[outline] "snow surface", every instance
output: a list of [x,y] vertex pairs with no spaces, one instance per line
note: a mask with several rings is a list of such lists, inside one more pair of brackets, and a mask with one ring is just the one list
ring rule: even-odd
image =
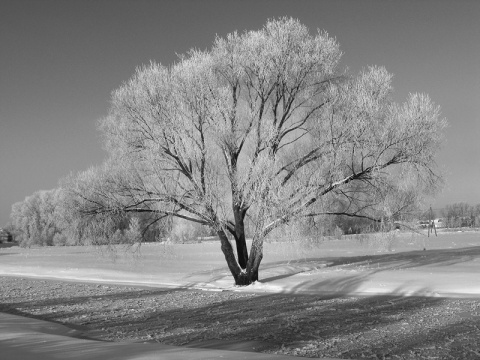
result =
[[435,296],[480,296],[480,232],[463,233],[440,233],[438,238],[407,234],[398,234],[390,245],[377,240],[360,240],[354,236],[339,240],[327,240],[315,245],[305,242],[283,243],[266,243],[263,261],[260,268],[260,281],[248,287],[236,287],[226,265],[219,243],[214,241],[198,244],[144,244],[135,250],[119,247],[113,249],[86,247],[58,247],[25,249],[14,247],[0,249],[0,275],[4,275],[125,284],[155,287],[179,287],[217,291],[223,290],[265,292],[354,295],[368,295],[381,294]]
[[[57,279],[62,280],[125,284],[154,287],[178,287],[216,291],[244,291],[268,293],[296,293],[346,295],[369,295],[384,294],[417,296],[480,297],[480,232],[463,233],[440,233],[438,237],[398,234],[390,241],[350,237],[340,240],[327,240],[315,245],[305,241],[290,243],[265,243],[264,259],[260,268],[260,281],[246,287],[236,287],[226,265],[218,242],[184,245],[146,244],[135,250],[118,247],[114,249],[81,247],[65,247],[24,249],[17,247],[0,248],[0,275]],[[246,359],[281,359],[290,357],[232,351],[178,348],[162,345],[122,343],[107,343],[74,338],[69,329],[56,324],[0,313],[0,355],[13,359],[154,359],[213,359],[217,358]]]
[[204,349],[172,346],[161,344],[124,342],[120,343],[112,342],[104,342],[78,338],[76,332],[60,324],[47,322],[41,320],[0,313],[0,358],[7,360],[105,360],[113,359],[118,360],[186,360],[203,360],[224,359],[228,360],[249,359],[268,360],[299,359],[295,357],[274,355],[240,351]]

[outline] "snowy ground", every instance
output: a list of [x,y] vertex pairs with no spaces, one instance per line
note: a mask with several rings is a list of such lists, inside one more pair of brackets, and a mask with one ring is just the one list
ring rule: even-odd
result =
[[196,360],[228,359],[269,360],[296,359],[295,357],[274,355],[239,351],[190,348],[148,343],[147,344],[126,342],[122,343],[104,342],[77,338],[74,330],[59,324],[7,314],[0,313],[0,358],[6,360],[51,360],[55,359],[62,360],[107,360],[111,359],[120,360],[183,360],[187,359]]
[[303,242],[291,243],[265,243],[265,256],[260,268],[260,282],[242,289],[233,286],[233,281],[217,242],[178,245],[144,244],[136,252],[119,247],[115,252],[91,247],[63,247],[23,249],[16,247],[0,249],[0,275],[6,275],[131,284],[159,287],[181,287],[220,290],[302,293],[335,293],[347,295],[370,294],[382,294],[434,296],[480,296],[480,233],[476,232],[439,233],[438,237],[399,234],[388,243],[381,240],[360,240],[354,237],[341,240],[326,240],[314,246]]
[[[260,269],[261,281],[249,287],[238,288],[234,285],[217,242],[187,245],[144,244],[135,254],[119,247],[115,253],[97,248],[79,247],[22,249],[18,247],[0,248],[0,275],[142,285],[152,287],[180,287],[218,290],[295,293],[353,295],[369,295],[382,294],[454,297],[480,297],[480,233],[474,232],[459,233],[439,233],[439,237],[413,236],[399,233],[392,241],[353,238],[325,241],[319,245],[312,246],[304,242],[294,243],[269,243],[265,245],[265,256]],[[59,325],[0,313],[0,351],[10,359],[93,358],[108,358],[139,359],[214,358],[277,359],[272,355],[249,353],[236,353],[217,350],[211,350],[207,352],[162,346],[153,347],[140,344],[111,344],[71,338],[68,329]]]

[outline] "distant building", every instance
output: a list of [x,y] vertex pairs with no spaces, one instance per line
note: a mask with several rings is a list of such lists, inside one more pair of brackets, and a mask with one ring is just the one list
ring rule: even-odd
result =
[[0,243],[11,242],[13,241],[13,237],[11,233],[1,228],[0,229]]
[[436,218],[438,219],[434,219],[434,223],[436,228],[444,228],[445,226],[445,224],[442,218]]
[[418,222],[418,226],[421,228],[428,228],[430,223],[430,221],[428,220],[421,220]]
[[432,228],[434,224],[435,228],[444,228],[445,226],[444,220],[442,218],[438,218],[433,220],[422,220],[418,222],[418,226],[421,228],[425,228],[426,229],[430,227],[431,228]]

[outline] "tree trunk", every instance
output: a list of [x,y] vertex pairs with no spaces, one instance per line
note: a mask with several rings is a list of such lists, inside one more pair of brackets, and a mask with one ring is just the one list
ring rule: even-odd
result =
[[218,231],[221,243],[221,248],[227,262],[230,271],[235,281],[235,285],[244,286],[249,285],[258,280],[258,271],[260,263],[263,257],[263,241],[255,239],[252,245],[250,256],[246,265],[246,270],[241,269],[235,257],[233,249],[224,231]]
[[229,269],[235,280],[235,284],[239,285],[238,284],[238,280],[242,272],[242,270],[238,264],[234,254],[233,249],[224,231],[220,230],[216,232],[219,236],[221,244],[221,249],[225,257]]
[[263,258],[263,239],[257,237],[253,239],[251,248],[249,261],[247,265],[247,273],[251,282],[259,281],[258,273],[259,267],[261,262]]
[[245,270],[247,268],[248,256],[248,252],[246,243],[245,232],[244,220],[245,212],[241,210],[236,206],[234,206],[233,210],[235,221],[235,229],[236,237],[235,235],[237,254],[238,262],[241,268]]
[[263,241],[257,238],[253,240],[253,241],[249,259],[247,264],[247,268],[241,275],[235,285],[249,285],[259,280],[258,272],[261,261],[263,257]]

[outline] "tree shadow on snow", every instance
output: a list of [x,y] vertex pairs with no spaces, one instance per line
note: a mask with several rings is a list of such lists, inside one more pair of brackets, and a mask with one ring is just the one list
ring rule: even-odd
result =
[[[95,337],[99,330],[114,332],[121,331],[126,338],[177,345],[212,348],[230,347],[242,343],[254,344],[255,351],[279,351],[282,347],[291,348],[319,349],[320,353],[309,355],[339,356],[328,352],[331,347],[339,342],[344,342],[346,347],[341,356],[349,358],[357,358],[367,354],[403,354],[410,354],[420,347],[428,347],[440,343],[445,347],[452,346],[451,338],[470,334],[480,326],[480,316],[473,316],[480,306],[469,305],[473,311],[447,323],[439,323],[437,327],[422,328],[421,319],[426,316],[438,316],[443,319],[456,313],[444,314],[439,310],[448,299],[416,296],[405,297],[397,296],[344,297],[331,295],[285,294],[248,294],[198,292],[181,289],[151,290],[129,288],[125,291],[118,291],[111,287],[117,292],[92,296],[62,297],[39,300],[32,299],[3,305],[0,310],[18,315],[36,317],[65,324],[65,319],[85,319],[82,329],[86,337]],[[330,281],[329,287],[347,289],[363,279],[351,278]],[[392,339],[374,335],[397,330],[399,334],[392,344]],[[459,358],[458,347],[447,350]],[[398,331],[409,323],[411,329],[406,332]],[[175,303],[186,297],[188,301],[182,305]],[[79,329],[79,324],[76,320],[71,327]],[[34,316],[35,311],[40,311],[43,316]],[[111,311],[117,311],[115,317]]]
[[472,261],[480,259],[480,246],[467,247],[452,249],[438,249],[422,251],[415,251],[361,256],[331,257],[309,258],[298,260],[273,262],[262,266],[259,270],[271,270],[277,268],[287,268],[284,274],[269,277],[261,280],[263,282],[269,282],[293,276],[294,275],[324,268],[333,268],[365,270],[371,269],[377,272],[385,270],[396,270],[413,268],[427,266],[449,266]]

